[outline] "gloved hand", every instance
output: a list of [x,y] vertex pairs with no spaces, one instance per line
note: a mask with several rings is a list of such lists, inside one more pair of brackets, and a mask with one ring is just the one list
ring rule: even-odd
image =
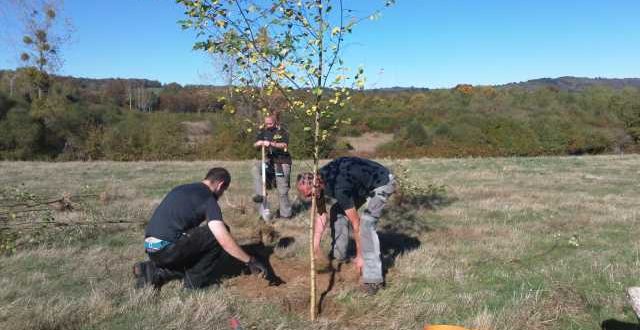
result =
[[261,262],[256,259],[254,258],[256,257],[251,256],[249,261],[246,264],[252,274],[261,274],[262,277],[266,277],[268,273],[267,267]]

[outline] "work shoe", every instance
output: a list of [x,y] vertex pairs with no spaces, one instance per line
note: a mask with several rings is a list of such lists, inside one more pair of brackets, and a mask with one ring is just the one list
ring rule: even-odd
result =
[[293,215],[285,216],[281,215],[279,208],[277,211],[276,209],[276,213],[275,215],[276,219],[289,220],[291,220],[293,217]]
[[143,288],[148,285],[152,285],[155,290],[160,290],[164,284],[174,279],[178,279],[183,277],[182,272],[173,271],[163,268],[157,267],[151,260],[146,262],[138,262],[133,265],[133,273],[136,280],[135,288]]
[[135,280],[134,288],[141,289],[145,287],[146,285],[151,283],[151,278],[150,270],[146,262],[136,262],[134,265],[132,270]]
[[364,283],[361,288],[365,295],[370,296],[374,296],[380,290],[384,287],[384,283]]
[[273,219],[273,217],[271,213],[268,209],[264,209],[260,217],[263,221],[268,222],[272,221]]
[[252,197],[252,201],[255,203],[262,203],[264,201],[264,197],[261,195],[257,195],[257,194]]

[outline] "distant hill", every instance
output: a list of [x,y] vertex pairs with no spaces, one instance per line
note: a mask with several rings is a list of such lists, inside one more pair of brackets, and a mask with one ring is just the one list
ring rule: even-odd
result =
[[605,78],[594,78],[574,77],[566,76],[568,77],[550,78],[543,78],[508,84],[497,86],[495,87],[519,87],[529,89],[536,89],[542,87],[550,87],[565,91],[581,91],[587,88],[597,86],[604,86],[616,89],[622,89],[626,87],[631,87],[640,88],[640,78],[625,78],[621,79]]
[[[523,88],[531,90],[543,87],[552,88],[565,91],[581,91],[587,88],[597,86],[603,86],[615,89],[622,89],[626,87],[640,88],[640,78],[591,78],[566,76],[555,78],[542,78],[530,80],[522,82],[514,82],[501,85],[495,85],[492,87],[501,88]],[[61,81],[70,80],[79,84],[84,88],[98,90],[108,84],[116,82],[124,83],[128,85],[147,88],[156,88],[169,87],[173,85],[178,85],[174,83],[164,84],[156,80],[129,78],[100,78],[102,79],[66,76],[54,76]],[[371,93],[378,93],[413,92],[426,92],[433,89],[422,87],[408,87],[394,86],[396,87],[376,88],[368,89],[364,92]],[[228,86],[223,86],[200,84],[189,84],[181,87],[199,89],[206,89],[220,91],[226,90]],[[7,75],[13,74],[15,70],[4,70],[0,69],[0,79]],[[446,88],[435,88],[441,90]]]
[[[67,76],[53,75],[53,77],[59,81],[72,81],[83,88],[98,90],[108,84],[115,82],[122,82],[130,86],[149,88],[159,88],[163,86],[159,81],[146,79],[134,78],[91,78]],[[16,73],[16,70],[4,70],[0,69],[0,79],[6,76],[10,76]]]
[[[582,91],[590,87],[599,86],[603,86],[618,90],[627,87],[631,87],[640,88],[640,78],[591,78],[566,76],[557,78],[542,78],[530,80],[522,82],[516,82],[500,85],[494,85],[491,87],[502,88],[524,88],[529,90],[533,90],[539,88],[554,88],[558,90],[569,91]],[[423,92],[432,90],[428,88],[414,87],[404,87],[396,86],[392,87],[368,89],[364,92],[373,93],[413,92]],[[460,86],[464,86],[468,84],[461,84],[449,89],[454,89]],[[437,88],[434,90],[445,90],[450,88]]]

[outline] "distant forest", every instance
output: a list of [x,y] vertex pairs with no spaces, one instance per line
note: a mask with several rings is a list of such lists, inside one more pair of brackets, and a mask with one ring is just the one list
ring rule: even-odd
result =
[[[324,147],[322,156],[329,157],[349,153],[351,148],[344,138],[375,132],[391,133],[394,139],[377,147],[371,157],[447,157],[569,155],[631,152],[640,151],[640,79],[596,79],[564,77],[555,79],[541,79],[498,86],[474,86],[461,84],[451,89],[396,88],[356,91],[346,110],[340,113],[342,119],[351,118],[351,125],[344,126]],[[0,160],[90,160],[245,159],[255,157],[255,151],[251,146],[254,136],[247,123],[256,121],[256,111],[226,87],[200,86],[184,86],[141,79],[91,79],[56,76],[50,78],[44,92],[34,86],[27,70],[0,71]],[[301,122],[285,113],[281,119],[291,134],[291,151],[296,158],[308,157],[310,153]]]

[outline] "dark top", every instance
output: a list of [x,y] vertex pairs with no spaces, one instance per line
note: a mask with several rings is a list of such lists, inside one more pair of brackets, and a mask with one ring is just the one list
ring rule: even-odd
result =
[[325,184],[324,191],[325,196],[334,198],[343,210],[349,209],[355,207],[354,200],[366,198],[376,188],[383,186],[389,182],[389,170],[380,164],[370,160],[354,157],[342,157],[334,160],[322,167],[319,172]]
[[152,236],[159,239],[174,242],[185,232],[200,225],[205,220],[212,221],[216,220],[221,221],[223,220],[221,211],[216,198],[211,191],[208,186],[200,182],[178,186],[170,191],[155,210],[152,217],[145,230],[145,237]]
[[[289,136],[287,131],[281,127],[278,126],[271,129],[267,129],[265,128],[259,131],[256,138],[256,141],[266,140],[275,142],[280,143],[289,143]],[[278,148],[268,147],[266,151],[268,158],[276,163],[285,164],[291,164],[291,156],[288,151]]]

